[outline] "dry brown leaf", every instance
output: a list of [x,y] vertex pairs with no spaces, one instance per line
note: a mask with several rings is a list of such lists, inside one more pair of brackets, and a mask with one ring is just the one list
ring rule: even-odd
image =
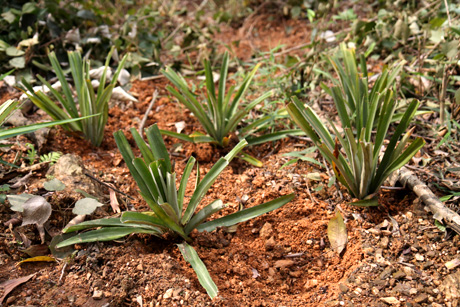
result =
[[10,292],[16,287],[21,284],[26,282],[34,276],[36,274],[32,274],[27,276],[16,279],[10,280],[8,280],[0,284],[0,288],[3,288],[4,292],[3,296],[0,299],[0,306],[3,302],[3,301]]
[[[119,203],[117,199],[116,193],[114,190],[110,189],[109,190],[110,204],[112,208],[115,213],[121,213],[120,206],[119,208]],[[113,184],[107,184],[114,188]]]
[[16,265],[19,265],[26,262],[56,262],[56,259],[52,257],[46,256],[36,256],[38,257],[28,258],[23,260],[17,263]]
[[336,211],[335,217],[330,220],[328,224],[328,232],[327,230],[329,240],[331,245],[331,248],[335,251],[340,255],[345,248],[347,243],[348,236],[347,238],[347,231],[346,226],[342,217],[339,211]]

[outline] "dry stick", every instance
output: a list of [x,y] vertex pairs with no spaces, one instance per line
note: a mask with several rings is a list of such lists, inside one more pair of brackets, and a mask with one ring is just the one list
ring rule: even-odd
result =
[[94,180],[100,184],[110,189],[127,197],[131,199],[132,200],[134,200],[134,198],[127,194],[101,181],[93,176],[89,174],[85,173],[86,176]]
[[446,8],[446,12],[447,14],[449,27],[451,27],[452,26],[450,14],[449,9],[448,1],[446,0],[444,0],[444,3]]
[[460,234],[460,215],[448,208],[443,205],[441,201],[437,198],[427,186],[427,185],[417,178],[417,176],[405,167],[402,167],[400,170],[396,171],[397,179],[402,185],[408,187],[415,192],[417,196],[421,199],[426,206],[425,209],[433,214],[433,218],[441,222],[444,222],[449,228],[453,229],[456,233]]
[[139,133],[142,137],[143,133],[144,127],[146,123],[148,116],[148,115],[152,109],[154,104],[156,100],[158,95],[158,91],[156,90],[155,90],[151,101],[140,124],[139,129]]
[[445,117],[445,101],[446,97],[447,83],[449,78],[448,65],[444,65],[443,70],[443,75],[441,87],[441,92],[439,96],[440,104],[440,110],[439,114],[440,120],[440,125],[442,126],[444,125]]

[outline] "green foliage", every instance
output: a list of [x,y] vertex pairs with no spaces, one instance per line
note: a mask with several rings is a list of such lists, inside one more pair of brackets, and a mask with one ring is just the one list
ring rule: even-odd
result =
[[305,108],[297,97],[292,97],[292,101],[288,106],[288,111],[292,118],[313,141],[327,161],[332,164],[337,180],[343,184],[358,201],[353,204],[364,206],[377,205],[376,194],[386,178],[394,171],[400,168],[412,158],[425,143],[422,138],[410,139],[413,128],[404,134],[416,112],[419,103],[415,100],[408,106],[391,138],[380,163],[379,157],[384,140],[387,135],[390,124],[394,118],[396,102],[388,80],[395,79],[394,73],[389,74],[384,72],[375,83],[370,92],[366,72],[360,78],[353,61],[353,53],[344,51],[345,59],[345,69],[335,63],[340,79],[340,85],[330,88],[322,86],[332,96],[340,119],[343,134],[333,122],[329,120],[329,125],[334,131],[335,139],[326,126],[309,106]]
[[35,160],[37,157],[37,153],[34,145],[30,143],[26,143],[26,147],[28,147],[28,149],[25,158],[26,159],[28,160],[30,165],[33,165]]
[[3,124],[6,119],[11,113],[11,112],[15,110],[19,102],[14,100],[8,100],[0,106],[0,140],[10,138],[19,135],[30,133],[42,128],[48,127],[56,125],[60,125],[75,122],[85,118],[78,118],[62,120],[30,125],[21,127],[17,127],[8,129],[3,129]]
[[244,109],[238,109],[243,97],[249,86],[257,70],[260,65],[256,65],[252,71],[246,76],[241,85],[237,89],[233,85],[226,94],[226,88],[229,59],[227,51],[224,56],[220,72],[219,83],[217,92],[214,84],[213,75],[209,61],[205,60],[204,64],[206,80],[206,91],[207,97],[200,102],[197,98],[198,95],[194,95],[184,79],[170,68],[161,71],[179,90],[178,92],[172,85],[167,87],[168,91],[172,94],[188,109],[196,116],[207,134],[195,133],[189,136],[162,130],[162,133],[188,141],[199,143],[202,142],[212,142],[224,147],[228,144],[229,134],[235,131],[237,126],[248,113],[252,109],[263,100],[271,96],[272,92],[267,92],[247,105]]
[[[267,92],[241,108],[242,100],[252,80],[260,65],[256,65],[249,74],[245,76],[243,82],[237,87],[231,86],[226,93],[227,78],[228,74],[229,56],[227,51],[224,56],[219,76],[219,82],[217,90],[214,84],[213,75],[210,62],[206,60],[204,63],[205,71],[206,97],[200,97],[192,92],[183,77],[182,77],[170,68],[161,71],[178,89],[178,90],[171,86],[167,87],[168,91],[172,94],[188,109],[196,116],[207,134],[197,132],[187,135],[164,130],[160,131],[164,134],[181,139],[181,140],[199,143],[207,142],[216,144],[222,147],[228,146],[229,138],[231,133],[235,132],[238,126],[249,113],[249,112],[266,99],[272,95],[272,91]],[[250,125],[238,131],[238,135],[240,139],[247,138],[248,144],[253,145],[276,140],[286,137],[287,134],[294,134],[300,131],[278,131],[277,133],[267,134],[260,137],[248,137],[256,131],[260,130],[267,122],[271,121],[271,116],[267,116],[257,120]]]
[[99,82],[99,86],[97,91],[94,89],[89,76],[90,64],[88,60],[83,61],[80,52],[69,52],[68,54],[70,65],[70,69],[77,94],[79,108],[79,112],[77,109],[77,104],[72,94],[71,88],[65,77],[65,74],[54,52],[49,55],[50,60],[57,77],[61,83],[63,94],[54,89],[44,78],[38,76],[41,82],[46,85],[54,97],[55,101],[40,91],[34,92],[32,87],[26,80],[22,80],[24,85],[27,90],[23,90],[34,104],[44,111],[54,119],[61,120],[80,117],[88,117],[80,122],[71,123],[63,126],[66,130],[81,131],[86,139],[90,140],[94,146],[100,146],[103,138],[104,130],[108,117],[108,104],[119,75],[127,58],[126,54],[121,61],[114,75],[106,87],[108,65],[112,55],[114,48],[112,48],[107,57],[104,70]]
[[52,165],[56,163],[62,155],[62,153],[60,152],[49,152],[51,153],[41,155],[39,159],[39,160],[40,163],[45,162],[49,162],[51,166]]
[[[187,205],[185,205],[185,190],[196,160],[191,156],[184,170],[178,190],[176,186],[176,175],[173,170],[169,155],[163,141],[158,127],[155,125],[146,130],[148,145],[134,128],[130,130],[143,158],[135,158],[126,138],[121,131],[115,133],[115,139],[125,161],[140,190],[142,196],[152,210],[148,212],[124,212],[120,218],[105,219],[85,222],[66,228],[62,232],[70,232],[97,227],[104,227],[104,228],[83,233],[62,242],[57,247],[61,247],[81,242],[103,241],[112,240],[133,233],[149,233],[160,236],[166,232],[182,237],[187,243],[191,241],[189,235],[193,229],[210,231],[222,226],[232,226],[276,209],[293,199],[294,195],[290,194],[257,206],[244,209],[232,214],[206,222],[210,216],[226,207],[221,200],[216,200],[198,211],[198,206],[208,190],[220,174],[230,162],[248,143],[244,140],[240,141],[225,157],[220,158],[204,177],[200,179],[198,168],[195,184],[195,188]],[[200,281],[212,298],[216,295],[215,285],[210,277],[204,275],[209,274],[202,263],[197,262],[197,256],[190,252],[191,247],[184,243],[180,248],[185,257],[190,262],[196,271]]]

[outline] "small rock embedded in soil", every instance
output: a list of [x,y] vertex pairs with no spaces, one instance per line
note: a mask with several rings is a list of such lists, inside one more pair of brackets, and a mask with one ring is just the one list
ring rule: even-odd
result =
[[266,250],[273,250],[274,246],[275,248],[276,243],[274,238],[273,236],[265,242],[265,246]]
[[273,232],[273,228],[271,223],[266,222],[260,230],[259,233],[260,237],[265,238],[267,238],[271,236]]
[[402,271],[398,271],[393,274],[393,278],[398,280],[401,279],[402,279],[406,277],[406,273]]
[[92,298],[96,300],[99,300],[103,298],[103,292],[100,290],[95,290],[93,293]]
[[286,268],[291,266],[294,265],[294,261],[290,260],[280,260],[276,261],[274,265],[276,269],[277,268]]
[[384,297],[379,299],[386,303],[392,305],[400,305],[400,301],[395,297]]
[[171,288],[169,289],[164,293],[163,298],[164,299],[168,299],[172,297],[174,289]]
[[419,304],[424,303],[428,300],[428,295],[424,293],[419,294],[417,297],[414,298],[414,302]]
[[346,293],[350,290],[349,289],[345,284],[341,283],[340,282],[339,287],[339,288],[342,293]]

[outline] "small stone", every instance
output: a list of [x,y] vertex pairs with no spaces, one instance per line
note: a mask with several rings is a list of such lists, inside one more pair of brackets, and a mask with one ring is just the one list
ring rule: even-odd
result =
[[345,284],[341,283],[340,282],[339,287],[339,288],[342,293],[346,293],[350,290],[349,289]]
[[412,295],[418,294],[416,293],[418,292],[417,289],[413,288],[412,288],[409,290],[409,294]]
[[392,305],[400,305],[400,301],[395,297],[384,297],[379,299],[386,303]]
[[314,279],[310,280],[309,280],[305,283],[304,287],[307,289],[310,289],[318,285],[318,280]]
[[143,266],[141,262],[136,268],[138,271],[143,271]]
[[424,293],[422,293],[420,294],[414,298],[414,302],[420,304],[426,302],[428,299],[428,295]]
[[431,258],[436,256],[436,252],[432,250],[430,252],[429,250],[426,254],[428,258],[429,256]]
[[13,302],[17,299],[16,298],[15,296],[10,296],[6,301],[6,305],[11,305],[9,304],[15,303]]
[[389,238],[385,236],[385,237],[382,238],[379,244],[381,246],[379,247],[386,248],[387,248],[389,243]]
[[265,242],[265,246],[266,250],[271,250],[275,247],[276,243],[274,238],[273,236]]
[[174,289],[171,288],[169,289],[164,293],[163,298],[164,299],[168,299],[172,297]]
[[422,269],[425,270],[429,268],[433,265],[433,262],[429,260],[430,261],[425,262],[422,266]]
[[279,260],[275,262],[274,267],[277,268],[286,268],[291,266],[294,265],[295,262],[292,260]]
[[266,222],[260,230],[259,233],[260,237],[265,238],[267,238],[271,236],[273,232],[273,228],[271,223]]
[[406,273],[402,271],[398,271],[394,273],[393,274],[393,278],[396,279],[404,279],[402,278],[406,277]]
[[395,269],[388,267],[390,268],[387,268],[383,271],[382,272],[379,277],[380,277],[381,280],[385,280],[386,278],[390,277],[390,276],[394,270]]
[[413,213],[411,212],[407,212],[406,215],[406,216],[410,221],[413,217]]
[[418,261],[424,261],[424,256],[418,253],[415,254],[415,259]]
[[273,276],[277,273],[276,272],[273,268],[269,268],[268,270],[268,274],[271,276]]
[[99,300],[103,298],[103,291],[99,290],[95,290],[93,293],[92,298],[95,300]]
[[178,288],[174,290],[172,296],[173,297],[178,297],[181,292],[182,292],[182,288]]
[[376,297],[379,293],[379,289],[377,287],[373,287],[372,290],[372,292]]

